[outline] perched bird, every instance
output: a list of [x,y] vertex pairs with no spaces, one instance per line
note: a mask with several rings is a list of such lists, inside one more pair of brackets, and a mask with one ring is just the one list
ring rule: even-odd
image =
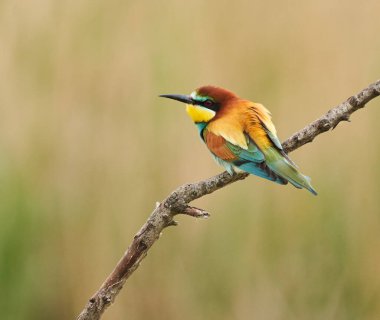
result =
[[186,111],[198,128],[200,136],[217,162],[225,168],[232,176],[235,172],[235,168],[284,185],[289,182],[297,188],[304,188],[317,195],[310,182],[310,178],[299,172],[295,164],[284,151],[278,137],[269,111],[261,104],[242,99],[229,90],[213,86],[204,86],[197,89],[189,95],[166,94],[159,96],[187,103]]

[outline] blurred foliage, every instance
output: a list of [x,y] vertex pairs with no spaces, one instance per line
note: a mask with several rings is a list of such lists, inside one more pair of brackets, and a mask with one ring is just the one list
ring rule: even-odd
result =
[[[111,270],[156,203],[178,185],[207,177],[222,170],[212,160],[180,105],[156,97],[163,93],[188,93],[202,84],[214,84],[226,87],[249,99],[263,103],[272,111],[280,136],[285,138],[352,94],[380,77],[379,0],[359,1],[215,1],[103,1],[3,0],[0,5],[0,304],[1,319],[73,319]],[[212,218],[205,222],[179,216],[180,227],[167,229],[140,268],[130,279],[114,305],[105,313],[105,319],[214,319],[378,319],[380,312],[380,202],[379,137],[380,98],[352,117],[352,124],[342,123],[336,131],[325,134],[291,155],[303,171],[312,177],[319,196],[313,197],[305,191],[284,187],[253,177],[199,200],[196,204],[212,212]]]

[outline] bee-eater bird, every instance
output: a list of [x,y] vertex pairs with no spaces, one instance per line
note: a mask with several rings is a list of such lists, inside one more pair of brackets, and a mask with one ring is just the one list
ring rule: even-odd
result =
[[275,127],[271,119],[271,114],[262,104],[256,103],[240,98],[229,90],[213,86],[204,86],[197,89],[189,95],[166,94],[159,96],[186,103],[186,111],[198,128],[200,136],[217,162],[225,168],[232,176],[235,172],[235,168],[284,185],[289,182],[297,188],[304,188],[317,195],[310,182],[310,178],[299,172],[295,164],[284,151],[277,135]]

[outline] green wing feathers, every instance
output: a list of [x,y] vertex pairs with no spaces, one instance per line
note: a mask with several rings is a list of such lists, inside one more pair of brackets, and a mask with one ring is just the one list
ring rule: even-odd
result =
[[261,125],[270,141],[272,142],[272,146],[268,148],[264,148],[262,151],[265,156],[266,162],[269,168],[277,174],[288,181],[296,187],[299,188],[304,188],[310,191],[312,194],[317,195],[317,193],[311,184],[311,179],[299,172],[296,165],[288,156],[283,149],[281,144],[277,136],[275,131],[271,130],[265,122],[261,120]]
[[311,184],[311,179],[299,172],[295,165],[293,163],[288,157],[283,155],[282,152],[275,147],[271,147],[263,151],[268,167],[277,174],[285,179],[298,188],[304,188],[310,191],[312,194],[317,195],[317,193]]

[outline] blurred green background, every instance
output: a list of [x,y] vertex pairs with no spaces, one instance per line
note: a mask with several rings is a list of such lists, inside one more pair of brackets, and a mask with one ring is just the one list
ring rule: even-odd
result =
[[[73,319],[109,273],[155,205],[177,186],[218,174],[222,170],[214,163],[181,105],[156,97],[163,93],[188,93],[200,85],[213,84],[229,88],[244,97],[264,104],[271,110],[280,136],[283,140],[334,106],[380,77],[379,0],[350,1],[187,1],[5,0],[0,3],[0,307],[2,319]],[[379,138],[380,97],[352,116],[352,123],[343,123],[333,132],[324,134],[291,155],[303,172],[312,177],[318,198],[290,186],[284,187],[253,177],[199,200],[194,204],[213,212],[208,221],[179,217],[180,227],[167,229],[105,315],[103,319],[266,319],[380,319],[380,149]]]

